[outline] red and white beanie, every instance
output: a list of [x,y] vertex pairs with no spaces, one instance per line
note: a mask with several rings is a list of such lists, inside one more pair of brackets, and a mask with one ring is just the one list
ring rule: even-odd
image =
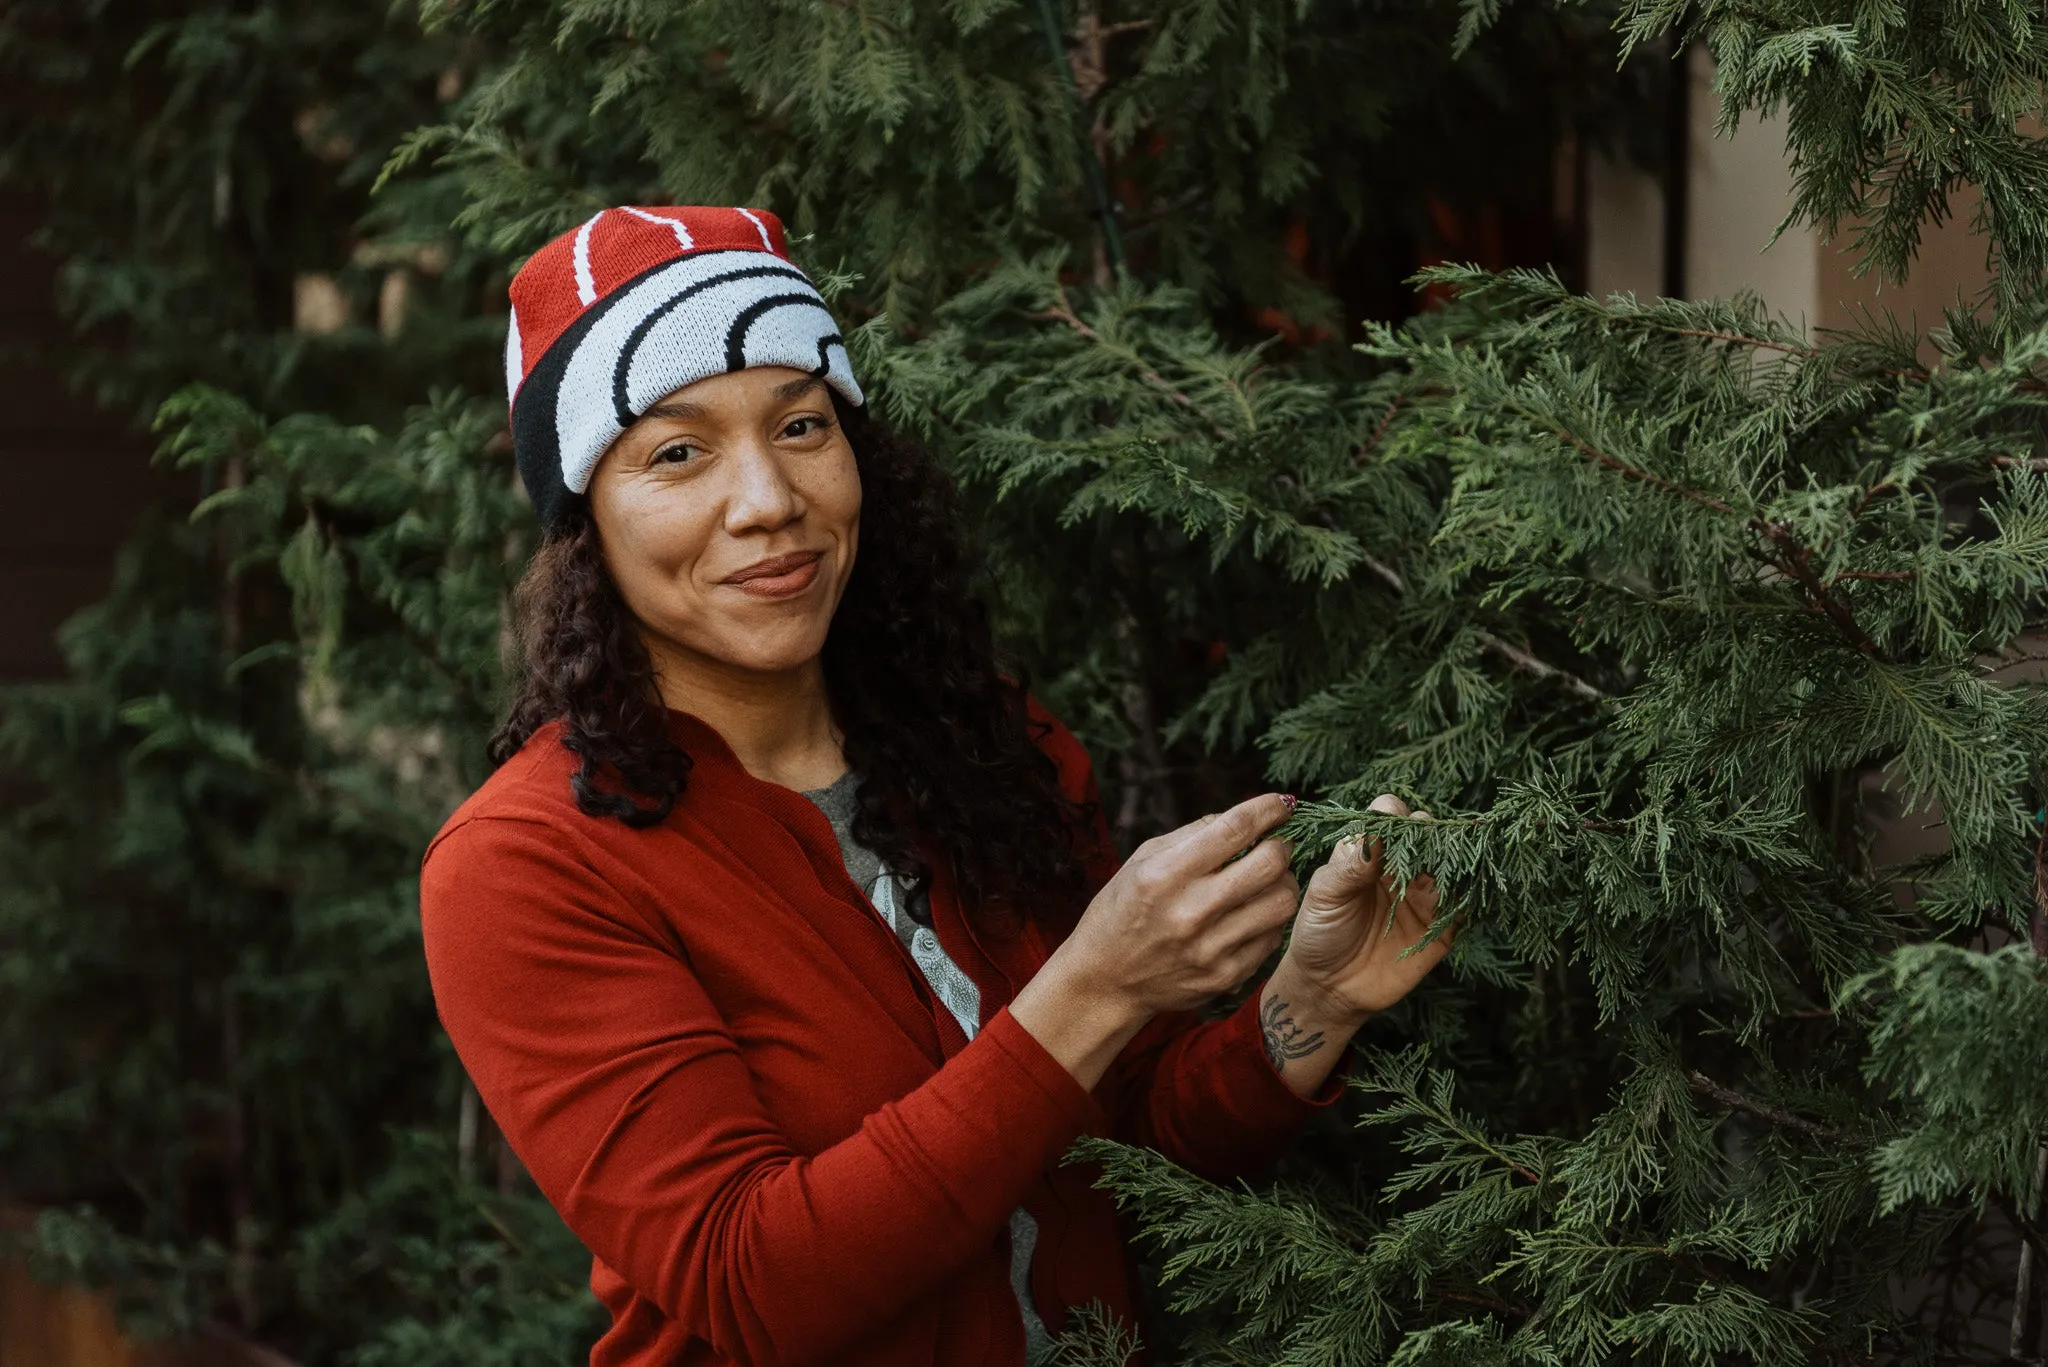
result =
[[783,227],[773,213],[745,208],[649,206],[606,209],[534,253],[511,282],[506,366],[515,450],[522,479],[544,526],[553,526],[587,487],[603,452],[650,406],[682,385],[749,366],[784,365],[819,375],[853,405],[864,402],[841,335],[813,283],[788,258]]

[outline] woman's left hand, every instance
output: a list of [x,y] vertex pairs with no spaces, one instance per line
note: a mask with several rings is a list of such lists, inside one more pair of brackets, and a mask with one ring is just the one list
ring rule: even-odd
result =
[[[1396,906],[1377,842],[1358,835],[1337,844],[1328,861],[1311,878],[1297,913],[1282,966],[1292,970],[1289,976],[1322,998],[1325,1009],[1364,1017],[1387,1009],[1403,999],[1448,952],[1452,938],[1448,932],[1412,954],[1405,952],[1422,941],[1437,914],[1438,896],[1433,877],[1420,873],[1410,880]],[[1404,816],[1412,815],[1406,805],[1393,795],[1380,795],[1368,810]],[[1428,812],[1414,812],[1414,818],[1429,820]]]

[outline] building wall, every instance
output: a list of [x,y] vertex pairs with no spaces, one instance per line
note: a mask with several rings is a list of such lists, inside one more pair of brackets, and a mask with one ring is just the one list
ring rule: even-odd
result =
[[[1975,197],[1959,199],[1954,216],[1926,233],[1918,258],[1905,283],[1890,283],[1855,274],[1854,224],[1845,224],[1832,243],[1804,224],[1790,225],[1772,241],[1791,206],[1793,188],[1782,117],[1746,116],[1730,136],[1718,135],[1712,61],[1702,47],[1687,54],[1686,192],[1683,275],[1686,297],[1703,300],[1753,290],[1773,311],[1809,330],[1853,328],[1865,315],[1888,311],[1920,331],[1939,324],[1943,308],[1981,290],[1988,276],[1982,243],[1968,231]],[[1630,290],[1645,298],[1660,292],[1666,271],[1663,224],[1666,197],[1657,179],[1636,169],[1594,159],[1587,169],[1587,284],[1594,295]]]

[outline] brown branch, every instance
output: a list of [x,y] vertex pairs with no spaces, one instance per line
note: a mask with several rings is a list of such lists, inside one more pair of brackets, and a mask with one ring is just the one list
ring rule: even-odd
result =
[[1851,522],[1859,521],[1871,503],[1886,493],[1896,492],[1895,486],[1888,482],[1881,482],[1865,491],[1851,512]]
[[1687,1070],[1685,1076],[1691,1090],[1712,1100],[1726,1108],[1764,1121],[1776,1127],[1791,1130],[1818,1141],[1856,1148],[1867,1148],[1869,1141],[1853,1134],[1809,1120],[1765,1103],[1734,1090],[1696,1070]]
[[[1815,346],[1802,346],[1753,337],[1745,334],[1703,329],[1665,328],[1666,334],[1727,343],[1774,351],[1804,359],[1812,359],[1822,355],[1822,348]],[[1929,371],[1923,367],[1913,366],[1904,368],[1880,368],[1873,373],[1895,378],[1906,378],[1924,381],[1929,378]],[[2027,383],[2021,382],[2021,389],[2027,388]]]
[[1483,648],[1500,655],[1522,670],[1543,679],[1555,679],[1576,695],[1593,702],[1605,701],[1607,696],[1602,690],[1570,672],[1554,666],[1534,655],[1482,629],[1477,634]]
[[1714,510],[1732,515],[1739,515],[1735,508],[1721,500],[1678,484],[1670,480],[1626,463],[1602,451],[1562,426],[1552,426],[1553,434],[1598,463],[1623,475],[1649,484],[1664,491],[1674,493]]
[[1391,587],[1395,593],[1405,595],[1408,589],[1404,577],[1391,567],[1374,557],[1367,556],[1363,559],[1366,566]]
[[1766,523],[1758,519],[1751,519],[1781,551],[1783,556],[1776,560],[1777,565],[1804,589],[1816,607],[1828,617],[1859,651],[1876,661],[1885,658],[1882,649],[1861,627],[1849,605],[1831,593],[1814,569],[1810,550],[1782,523]]
[[[1042,321],[1059,321],[1084,339],[1099,346],[1109,345],[1099,332],[1079,317],[1073,309],[1063,286],[1055,283],[1058,303],[1051,308],[1027,314],[1031,319]],[[1228,434],[1202,414],[1199,404],[1187,394],[1175,387],[1155,370],[1140,361],[1134,361],[1134,366],[1141,380],[1173,402],[1203,418],[1203,422],[1216,437],[1223,438]]]
[[[1500,655],[1518,668],[1539,678],[1557,680],[1578,696],[1593,702],[1605,701],[1608,697],[1603,691],[1569,671],[1553,665],[1528,651],[1506,641],[1490,632],[1479,630],[1476,635],[1483,648]],[[1368,555],[1364,560],[1365,565],[1386,583],[1398,594],[1406,594],[1407,586],[1404,578],[1392,567]]]
[[1852,570],[1840,572],[1833,576],[1833,581],[1852,580],[1900,581],[1917,578],[1917,571],[1861,571]]
[[1819,348],[1800,346],[1747,336],[1743,334],[1712,330],[1677,328],[1665,329],[1672,335],[1737,344],[1808,358],[1819,355]]
[[[1874,659],[1885,659],[1883,651],[1861,627],[1849,605],[1832,595],[1811,565],[1811,551],[1796,538],[1788,527],[1751,515],[1745,520],[1780,549],[1780,556],[1769,561],[1802,587],[1816,609],[1826,615],[1860,652]],[[1604,467],[1714,510],[1734,516],[1743,516],[1737,509],[1722,500],[1631,465],[1604,452],[1562,426],[1552,424],[1552,433]]]
[[1352,463],[1355,467],[1363,464],[1367,456],[1375,450],[1390,428],[1406,401],[1406,395],[1397,394],[1389,404],[1385,412],[1367,439],[1353,456]]

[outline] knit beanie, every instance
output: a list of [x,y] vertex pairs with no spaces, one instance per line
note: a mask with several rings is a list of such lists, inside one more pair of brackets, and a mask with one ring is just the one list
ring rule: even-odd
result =
[[505,361],[514,446],[521,477],[544,527],[555,527],[588,487],[593,471],[614,440],[655,402],[687,383],[751,366],[787,366],[818,375],[853,405],[864,401],[841,336],[813,283],[788,259],[783,225],[772,213],[746,208],[652,206],[605,209],[535,252],[513,279]]

